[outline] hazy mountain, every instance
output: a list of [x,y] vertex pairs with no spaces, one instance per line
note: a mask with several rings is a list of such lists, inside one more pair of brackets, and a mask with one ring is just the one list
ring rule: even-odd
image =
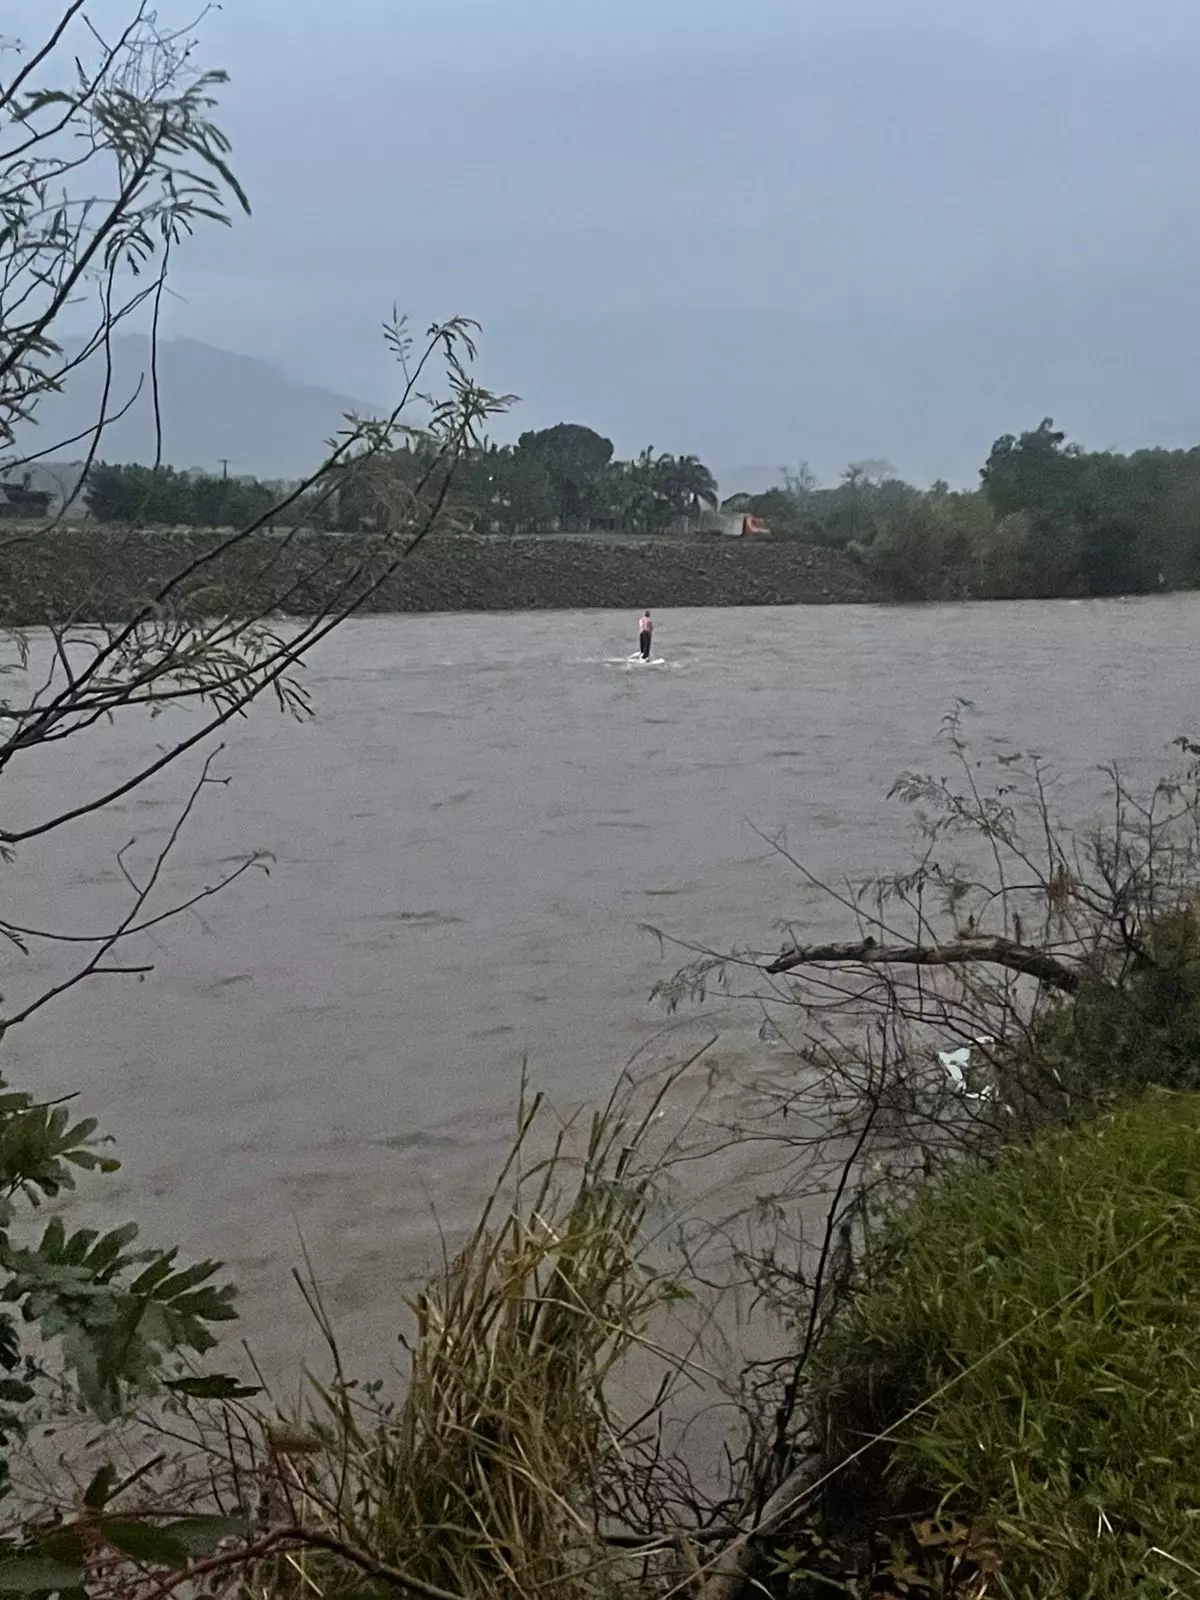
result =
[[[284,479],[302,475],[322,459],[327,440],[340,429],[346,412],[378,413],[371,404],[293,379],[269,363],[185,338],[159,342],[157,367],[162,425],[162,460],[175,466],[220,472],[223,458],[230,474]],[[156,443],[149,340],[133,334],[114,340],[110,417],[137,395],[129,409],[106,427],[97,457],[112,462],[150,462],[155,458]],[[98,415],[104,377],[103,361],[94,359],[69,377],[61,394],[49,397],[39,406],[36,431],[19,440],[23,448],[48,449],[63,461],[86,454],[86,434]]]
[[[160,341],[157,365],[162,431],[162,460],[178,468],[221,472],[224,459],[230,475],[291,479],[302,475],[319,463],[328,439],[340,430],[346,413],[379,414],[379,406],[295,379],[267,361],[184,338]],[[62,394],[47,397],[39,407],[37,429],[18,438],[22,449],[52,452],[33,466],[34,486],[69,492],[77,476],[62,469],[86,455],[89,431],[99,413],[104,376],[103,360],[93,359],[68,379]],[[106,428],[96,458],[110,462],[150,462],[155,459],[156,443],[149,339],[130,334],[113,340],[113,380],[108,412],[113,419]],[[763,491],[781,480],[781,466],[757,463],[732,466],[711,461],[723,494]],[[497,428],[497,438],[515,437],[524,424],[511,417]],[[607,418],[579,419],[606,431]],[[123,415],[115,416],[136,392],[138,396]]]

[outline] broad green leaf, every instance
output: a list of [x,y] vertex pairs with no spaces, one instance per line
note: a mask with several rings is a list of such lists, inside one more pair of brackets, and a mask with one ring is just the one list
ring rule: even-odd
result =
[[49,1223],[45,1229],[39,1249],[40,1254],[47,1259],[57,1259],[62,1252],[65,1242],[65,1227],[61,1217],[55,1217]]
[[246,1540],[249,1529],[247,1519],[215,1516],[198,1516],[170,1522],[161,1531],[180,1545],[193,1559],[209,1555],[226,1540]]
[[190,1558],[189,1551],[183,1544],[160,1527],[139,1519],[105,1519],[101,1526],[104,1537],[117,1550],[144,1565],[182,1569],[188,1565]]
[[194,1290],[213,1276],[219,1268],[220,1263],[206,1260],[199,1262],[168,1277],[158,1284],[154,1292],[156,1298],[165,1301],[173,1300],[189,1291]]
[[21,1595],[30,1596],[50,1594],[80,1587],[84,1577],[81,1569],[46,1557],[30,1556],[0,1561],[0,1595]]
[[140,1296],[148,1295],[171,1274],[177,1250],[173,1248],[151,1262],[131,1285],[131,1293]]
[[56,1529],[51,1533],[38,1539],[37,1548],[41,1555],[68,1566],[83,1568],[87,1553],[85,1542],[78,1524],[72,1523]]
[[121,1170],[121,1162],[115,1157],[103,1157],[88,1149],[64,1152],[64,1159],[83,1170],[99,1172],[103,1174],[112,1174]]
[[[96,1134],[98,1127],[97,1119],[89,1117],[68,1128],[64,1127],[62,1134],[62,1148],[76,1148],[86,1145]],[[62,1120],[65,1125],[67,1120],[66,1107],[62,1107]]]
[[[65,1263],[75,1266],[83,1266],[98,1236],[98,1230],[87,1228],[79,1230],[67,1239],[62,1248],[61,1257]],[[46,1253],[46,1245],[44,1240],[42,1253]]]
[[96,1510],[101,1509],[107,1504],[117,1480],[117,1473],[111,1463],[105,1463],[94,1476],[84,1493],[84,1505],[90,1509]]
[[259,1387],[242,1385],[234,1378],[225,1374],[213,1374],[208,1376],[187,1378],[168,1381],[164,1386],[167,1390],[190,1398],[212,1400],[228,1400],[248,1398],[258,1395],[261,1391]]
[[112,1265],[126,1248],[135,1241],[138,1231],[137,1224],[130,1223],[111,1231],[100,1239],[91,1250],[88,1259],[88,1264],[93,1270],[100,1271]]

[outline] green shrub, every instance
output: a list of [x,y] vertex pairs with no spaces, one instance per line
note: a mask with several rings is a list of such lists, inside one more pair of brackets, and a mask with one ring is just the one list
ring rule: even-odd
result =
[[1006,1052],[997,1050],[995,1058],[1001,1098],[1014,1114],[1013,1123],[1031,1131],[1051,1123],[1066,1123],[1124,1103],[1152,1086],[1173,1091],[1200,1091],[1200,919],[1191,903],[1144,920],[1135,951],[1126,957],[1126,970],[1114,981],[1086,985],[1076,997],[1043,1010],[1026,1033]]
[[[878,1273],[831,1330],[810,1367],[810,1413],[832,1465],[849,1462],[828,1483],[828,1514],[849,1534],[891,1535],[926,1518],[951,1518],[997,1556],[985,1592],[1016,1597],[1112,1597],[1195,1594],[1200,1582],[1200,1098],[1156,1091],[1137,1103],[1070,1130],[1046,1133],[985,1171],[965,1168],[921,1193],[868,1253],[868,1269]],[[913,1538],[911,1556],[929,1570],[930,1551]]]

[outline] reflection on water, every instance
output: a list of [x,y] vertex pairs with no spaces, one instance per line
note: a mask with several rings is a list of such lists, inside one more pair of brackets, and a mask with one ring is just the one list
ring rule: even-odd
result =
[[[1132,770],[1155,771],[1174,735],[1196,731],[1198,602],[1172,600],[917,609],[835,608],[662,612],[654,638],[668,668],[654,671],[626,660],[632,617],[603,614],[368,619],[345,627],[307,671],[319,716],[300,728],[264,707],[231,736],[216,768],[232,782],[210,794],[182,840],[170,881],[176,894],[195,893],[253,847],[271,851],[275,865],[155,932],[148,949],[158,973],[143,985],[114,979],[71,996],[10,1045],[11,1075],[42,1092],[76,1089],[118,1134],[126,1169],[109,1187],[112,1210],[149,1211],[162,1236],[225,1255],[243,1284],[248,1331],[267,1358],[295,1354],[304,1338],[286,1283],[303,1237],[332,1305],[359,1348],[386,1349],[407,1279],[471,1213],[507,1136],[522,1066],[564,1104],[602,1094],[633,1051],[664,1060],[691,1047],[705,1030],[691,1017],[669,1030],[647,999],[651,983],[676,964],[642,928],[647,922],[699,943],[771,945],[781,920],[808,920],[816,938],[846,930],[771,849],[774,837],[826,877],[896,865],[906,847],[907,818],[884,798],[898,768],[937,766],[936,728],[955,696],[975,703],[972,729],[1044,751],[1071,773],[1116,756]],[[161,846],[194,769],[122,799],[108,816],[31,845],[4,878],[11,916],[80,931],[106,927],[125,893],[114,853],[133,836],[143,854]],[[65,760],[40,756],[6,781],[7,823],[79,797],[170,737],[174,721],[130,719]],[[10,1004],[60,969],[57,952],[6,953],[2,989]],[[758,1049],[755,1017],[722,1041],[730,1063]],[[1068,801],[1085,805],[1091,778]]]

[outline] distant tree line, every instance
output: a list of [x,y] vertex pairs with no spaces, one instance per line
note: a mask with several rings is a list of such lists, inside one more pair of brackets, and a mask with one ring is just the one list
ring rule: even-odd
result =
[[[717,504],[717,484],[710,470],[693,455],[660,454],[647,448],[634,461],[615,461],[613,442],[583,425],[565,423],[543,430],[523,433],[515,445],[482,444],[458,464],[449,498],[458,525],[468,531],[507,534],[610,530],[647,534],[662,531]],[[86,499],[91,515],[101,522],[196,527],[236,525],[264,515],[278,496],[278,488],[253,479],[225,478],[161,466],[97,465],[87,474]],[[439,464],[427,458],[427,447],[420,440],[365,465],[348,463],[336,491],[290,509],[287,517],[318,528],[351,532],[374,527],[415,499],[425,500],[443,492]]]
[[776,536],[846,548],[862,560],[889,593],[907,599],[1085,597],[1200,586],[1200,450],[1145,449],[1129,454],[1084,451],[1046,418],[1035,429],[997,439],[981,472],[979,489],[956,493],[943,481],[924,491],[901,481],[884,462],[855,463],[833,488],[820,488],[805,469],[785,475],[782,485],[757,496],[737,496],[725,505],[741,507],[767,520]]
[[278,488],[256,479],[182,471],[170,466],[96,464],[88,471],[84,493],[90,514],[99,522],[168,527],[214,527],[243,526],[263,516],[278,502]]
[[[1007,598],[1104,595],[1200,585],[1200,449],[1086,452],[1045,418],[1035,429],[996,440],[973,491],[954,491],[943,481],[923,490],[901,480],[884,460],[852,462],[835,485],[821,487],[806,466],[782,473],[780,484],[763,493],[719,499],[714,475],[697,457],[644,451],[634,460],[616,460],[612,442],[586,426],[566,423],[522,434],[514,446],[484,442],[459,462],[452,482],[420,440],[343,470],[322,494],[299,501],[285,512],[286,522],[331,531],[355,532],[393,525],[439,499],[447,501],[451,525],[470,532],[511,535],[598,530],[642,534],[715,525],[706,512],[749,513],[765,521],[775,538],[843,549],[866,566],[888,592],[906,599]],[[89,472],[85,498],[97,521],[199,527],[242,525],[264,516],[278,499],[279,485],[159,467],[97,465]]]
[[[613,442],[582,424],[561,423],[547,429],[522,433],[515,446],[484,443],[458,464],[451,496],[458,525],[471,532],[507,535],[598,531],[650,534],[666,531],[718,505],[718,486],[712,473],[697,457],[643,450],[635,460],[615,460]],[[405,496],[435,493],[441,487],[429,478],[419,444],[393,454],[364,475],[350,469],[336,509],[337,525],[347,530],[363,526],[403,505]]]

